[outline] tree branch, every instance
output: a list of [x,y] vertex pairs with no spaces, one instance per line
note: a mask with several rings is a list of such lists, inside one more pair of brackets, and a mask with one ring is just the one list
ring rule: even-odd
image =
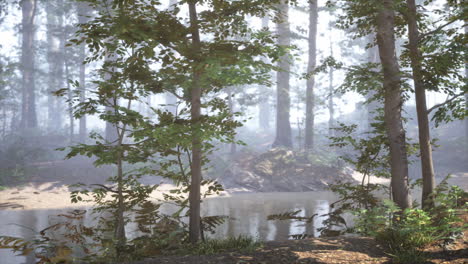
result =
[[463,92],[461,93],[456,95],[449,99],[448,99],[442,103],[437,104],[431,107],[431,108],[427,110],[427,114],[429,114],[434,110],[453,101],[457,98],[465,95],[465,92]]

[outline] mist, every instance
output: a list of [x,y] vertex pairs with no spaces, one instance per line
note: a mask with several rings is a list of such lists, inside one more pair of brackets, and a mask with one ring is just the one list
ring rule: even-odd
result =
[[[398,219],[430,219],[428,227],[439,235],[426,239],[432,241],[454,235],[454,250],[466,250],[461,242],[466,236],[466,220],[468,180],[468,120],[466,7],[453,1],[381,1],[383,6],[367,0],[351,1],[251,1],[41,0],[0,1],[0,255],[1,263],[132,263],[147,260],[154,263],[237,263],[243,253],[253,262],[275,263],[275,254],[258,253],[263,242],[265,250],[288,247],[286,264],[301,260],[332,262],[316,252],[318,244],[337,239],[339,245],[364,245],[369,238],[393,250],[393,246],[381,241]],[[414,257],[405,263],[448,258],[440,248],[427,249],[429,244],[403,247]],[[379,249],[377,255],[380,261],[405,259],[396,253]],[[291,240],[300,240],[306,255],[296,254]],[[359,250],[346,246],[345,251],[355,255]],[[327,249],[331,255],[340,256],[333,247]],[[226,258],[216,261],[212,254]]]

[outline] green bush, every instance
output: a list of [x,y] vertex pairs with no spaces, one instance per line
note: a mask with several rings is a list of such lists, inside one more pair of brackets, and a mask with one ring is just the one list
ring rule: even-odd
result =
[[434,194],[436,202],[436,206],[430,210],[425,211],[417,208],[409,209],[402,211],[390,200],[383,200],[378,205],[371,208],[354,211],[356,218],[356,224],[352,231],[360,234],[374,237],[385,249],[387,254],[390,255],[395,263],[421,263],[425,261],[426,257],[422,249],[427,246],[443,240],[447,240],[467,229],[467,223],[463,224],[458,214],[466,213],[467,209],[466,198],[468,194],[457,186],[453,186],[449,187],[445,179],[439,186]]

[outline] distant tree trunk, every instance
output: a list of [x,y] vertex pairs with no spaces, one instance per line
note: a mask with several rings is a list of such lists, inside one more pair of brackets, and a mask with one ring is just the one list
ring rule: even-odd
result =
[[[334,83],[333,85],[334,77],[334,69],[333,67],[329,67],[329,79],[328,100],[329,119],[328,124],[328,133],[329,137],[330,137],[334,136],[334,132],[335,122],[334,115],[335,111],[334,106]],[[331,26],[329,32],[330,36],[329,38],[330,52],[330,56],[333,57],[334,56],[333,47],[332,35]]]
[[395,39],[394,32],[395,20],[393,7],[394,5],[394,0],[383,0],[383,5],[379,10],[377,17],[377,39],[380,57],[383,69],[384,77],[383,87],[385,92],[384,113],[384,117],[390,149],[391,183],[393,199],[398,206],[402,209],[411,208],[411,199],[408,184],[408,164],[405,131],[403,126],[401,112],[403,103],[400,72],[395,52]]
[[56,72],[57,64],[55,63],[56,59],[59,55],[59,49],[58,28],[55,9],[52,1],[46,1],[47,21],[47,44],[48,49],[47,54],[47,60],[49,68],[48,78],[47,101],[47,130],[52,131],[56,129],[55,111],[55,102],[56,98],[52,93],[59,88],[58,87],[56,76]]
[[[269,102],[270,98],[268,87],[261,85],[259,87],[258,85],[259,101],[259,116],[258,114],[259,122],[259,127],[265,131],[270,129],[270,106]],[[269,18],[267,15],[262,18],[262,27],[264,28],[268,28],[269,22]]]
[[[105,140],[111,144],[115,144],[118,140],[118,136],[116,132],[116,125],[110,122],[106,121],[105,126]],[[106,106],[105,109],[106,112],[112,114],[115,112],[115,108],[112,106],[118,106],[118,99],[116,98],[112,98],[114,99],[109,99],[108,102],[109,106]]]
[[[191,111],[192,133],[192,153],[191,176],[191,183],[189,197],[189,208],[190,212],[189,219],[189,241],[194,244],[199,241],[201,232],[200,211],[200,187],[202,175],[202,142],[197,130],[200,128],[201,108],[201,94],[202,94],[200,81],[202,72],[201,74],[199,67],[194,67],[192,75],[191,100]],[[201,51],[201,45],[196,5],[196,1],[188,1],[190,20],[190,27],[192,38],[192,45],[193,53],[196,58],[195,63],[199,62],[199,58]]]
[[[228,106],[231,114],[233,114],[235,110],[234,109],[234,104],[232,87],[229,87],[228,90]],[[233,142],[233,143],[230,144],[230,154],[233,155],[236,153],[237,149],[237,144]]]
[[37,7],[37,0],[21,0],[22,16],[22,45],[21,58],[22,80],[22,107],[20,127],[23,129],[34,128],[38,127],[37,119],[35,97],[35,82],[34,78],[35,66],[34,41],[35,31],[35,18]]
[[[75,121],[73,113],[73,92],[71,88],[70,82],[67,80],[71,79],[71,77],[69,69],[69,63],[70,57],[69,59],[67,53],[67,49],[64,45],[63,50],[63,52],[65,68],[65,79],[67,84],[66,85],[68,93],[68,114],[70,126],[69,129],[69,138],[71,142],[74,140],[74,133]],[[67,34],[66,30],[63,30],[62,37],[63,35],[62,43],[65,44],[67,38]]]
[[[111,122],[105,121],[105,129],[104,133],[105,133],[104,137],[106,141],[112,144],[117,144],[119,139],[118,130],[117,124]],[[117,113],[116,108],[119,104],[119,99],[115,95],[107,100],[107,105],[105,108],[106,112],[112,115]],[[100,7],[101,11],[106,12],[113,12],[111,8],[113,0],[105,0],[101,3],[104,5]],[[105,57],[104,64],[113,64],[115,61],[114,55],[110,54]],[[104,76],[104,80],[109,80],[111,77],[111,75],[107,73]],[[111,72],[115,72],[115,67],[111,66],[107,69]]]
[[[277,72],[277,99],[276,132],[276,137],[272,147],[283,147],[292,148],[292,140],[290,118],[290,88],[289,84],[290,74],[290,60],[288,54],[284,54],[280,59],[278,66],[281,70]],[[278,44],[284,46],[290,46],[290,31],[288,17],[289,5],[283,0],[279,6],[281,14],[280,15],[282,21],[277,24],[278,35]]]
[[[315,115],[314,111],[315,101],[314,91],[315,81],[315,76],[311,75],[307,80],[306,97],[306,110],[305,133],[305,149],[309,150],[313,149],[314,143],[314,121]],[[309,31],[308,44],[309,48],[308,55],[308,63],[307,72],[310,73],[314,71],[316,67],[316,46],[317,32],[318,10],[317,0],[309,0]]]
[[426,95],[426,89],[423,81],[422,66],[422,58],[419,46],[419,29],[417,23],[417,15],[416,4],[414,0],[407,0],[408,10],[407,18],[408,26],[409,47],[413,79],[414,83],[416,100],[416,106],[418,122],[420,151],[420,155],[422,170],[423,187],[422,194],[422,203],[423,209],[429,209],[434,207],[434,197],[431,195],[435,188],[435,178],[433,165],[431,141],[430,137],[429,120],[427,112]]
[[[177,97],[173,94],[169,92],[166,92],[165,95],[165,105],[166,103],[165,109],[174,115],[176,115],[177,108],[177,104],[178,102]],[[178,3],[178,0],[171,0],[169,1],[168,10],[174,10],[174,5]]]
[[[375,111],[378,109],[378,102],[374,100],[370,101],[372,97],[376,96],[377,91],[371,90],[365,95],[366,99],[367,117],[367,128],[370,132],[371,128],[371,124],[374,122],[376,115]],[[366,37],[369,45],[370,43],[371,47],[367,49],[367,62],[375,64],[380,63],[380,61],[378,47],[374,45],[375,35],[376,34],[370,34]],[[372,71],[379,71],[379,69],[373,67]]]
[[[83,42],[79,48],[79,61],[80,65],[79,69],[80,97],[79,96],[80,104],[84,102],[86,98],[86,64],[83,63],[86,57],[86,46]],[[90,9],[86,2],[79,2],[77,7],[78,15],[78,23],[81,24],[88,22],[88,16],[90,12]],[[86,116],[82,116],[79,120],[79,142],[84,143],[86,139],[87,135],[87,120]]]

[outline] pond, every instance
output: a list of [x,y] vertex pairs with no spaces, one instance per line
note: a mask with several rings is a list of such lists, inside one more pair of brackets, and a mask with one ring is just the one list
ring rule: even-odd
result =
[[[229,196],[209,198],[202,202],[202,216],[224,215],[230,217],[225,223],[217,227],[216,233],[210,236],[216,238],[244,235],[249,236],[262,241],[290,239],[290,235],[305,234],[316,236],[320,235],[316,229],[322,226],[322,222],[325,218],[321,215],[328,213],[330,203],[337,199],[332,192],[321,191],[319,192],[287,193],[252,193],[236,194]],[[56,215],[78,208],[74,208],[25,210],[0,210],[0,235],[4,235],[28,238],[33,237],[35,233],[55,223]],[[305,225],[301,222],[288,220],[282,221],[271,221],[267,220],[268,215],[289,212],[301,209],[299,216],[309,216],[318,214],[312,223]],[[10,250],[0,249],[0,263],[5,264],[34,263],[33,257],[15,256]],[[93,217],[86,215],[85,225],[91,223]],[[132,230],[128,227],[128,235],[132,236]]]

